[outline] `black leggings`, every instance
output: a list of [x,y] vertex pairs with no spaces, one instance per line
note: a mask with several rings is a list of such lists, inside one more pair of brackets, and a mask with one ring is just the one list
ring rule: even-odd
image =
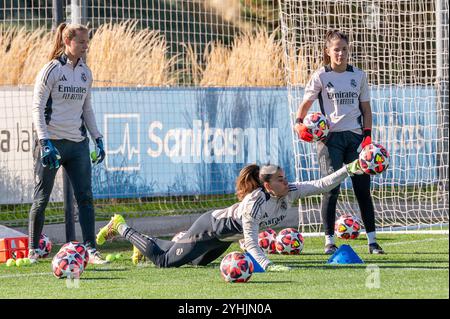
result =
[[[79,210],[79,220],[82,231],[83,239],[84,243],[89,243],[90,247],[95,247],[95,219],[91,179],[92,170],[89,152],[89,141],[87,138],[80,142],[75,142],[67,140],[52,140],[53,144],[59,152],[61,156],[60,164],[65,168],[72,185]],[[38,248],[40,236],[45,222],[45,211],[54,185],[57,169],[49,169],[49,167],[43,167],[40,155],[41,146],[36,140],[33,153],[35,181],[33,201],[29,214],[29,248],[34,249]]]
[[[330,134],[325,142],[319,142],[317,146],[319,159],[321,176],[324,177],[341,168],[345,162],[346,165],[359,157],[357,150],[364,136],[348,131],[343,132],[334,132]],[[366,232],[371,232],[375,231],[375,212],[370,190],[370,175],[355,175],[351,178],[353,186],[353,190],[357,200]],[[322,195],[322,201],[321,212],[325,234],[330,235],[334,235],[334,227],[336,215],[336,206],[340,191],[340,185],[329,192]]]
[[158,267],[166,268],[171,267],[179,267],[186,264],[200,265],[204,266],[215,260],[229,248],[231,242],[220,241],[213,230],[211,219],[211,212],[207,212],[200,216],[189,229],[184,236],[176,242],[149,237],[140,233],[132,228],[128,228],[123,235],[129,241],[135,246]]

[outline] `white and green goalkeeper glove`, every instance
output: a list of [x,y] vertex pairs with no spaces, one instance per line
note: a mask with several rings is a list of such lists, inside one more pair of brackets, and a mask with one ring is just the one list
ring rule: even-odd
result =
[[346,165],[347,171],[350,175],[351,176],[356,175],[360,175],[364,174],[364,173],[361,167],[358,159],[357,159],[352,162]]
[[281,265],[270,264],[265,270],[267,272],[287,272],[292,270],[292,268],[287,266]]

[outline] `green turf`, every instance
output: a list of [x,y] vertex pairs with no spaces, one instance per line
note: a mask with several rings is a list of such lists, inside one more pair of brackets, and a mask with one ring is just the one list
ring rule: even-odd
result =
[[[136,267],[130,263],[131,246],[127,241],[109,243],[102,247],[103,254],[114,252],[124,252],[124,259],[108,265],[89,265],[82,275],[77,288],[74,281],[71,285],[67,285],[67,281],[53,277],[50,264],[51,259],[45,259],[37,265],[20,268],[9,268],[4,264],[0,264],[0,298],[125,298],[173,298],[177,299],[192,298],[208,299],[213,298],[251,299],[270,298],[302,299],[354,298],[374,299],[383,298],[449,298],[449,247],[448,235],[427,235],[423,234],[397,235],[382,234],[378,236],[380,243],[386,251],[386,255],[368,255],[365,237],[349,242],[365,263],[361,265],[342,265],[334,266],[325,264],[328,257],[322,254],[323,239],[306,237],[303,255],[294,256],[268,255],[272,261],[294,267],[290,273],[255,273],[247,284],[231,284],[223,281],[219,273],[220,258],[207,267],[184,266],[176,269],[159,269],[150,264]],[[370,265],[378,267],[380,276],[380,288],[367,288],[366,283],[370,275],[366,267]],[[237,245],[233,244],[228,251],[239,250]],[[338,240],[338,245],[346,243]]]

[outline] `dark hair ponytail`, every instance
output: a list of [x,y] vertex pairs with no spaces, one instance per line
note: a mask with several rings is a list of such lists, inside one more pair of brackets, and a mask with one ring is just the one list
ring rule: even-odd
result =
[[236,181],[236,195],[239,201],[243,200],[246,195],[252,192],[256,189],[263,186],[262,185],[259,179],[259,175],[260,167],[255,164],[251,164],[246,166],[241,170],[239,175]]
[[347,44],[349,43],[348,36],[342,32],[338,30],[328,30],[325,36],[325,43],[323,51],[323,65],[329,65],[331,62],[330,56],[327,54],[326,50],[329,46],[331,41],[333,40],[340,39],[345,40]]

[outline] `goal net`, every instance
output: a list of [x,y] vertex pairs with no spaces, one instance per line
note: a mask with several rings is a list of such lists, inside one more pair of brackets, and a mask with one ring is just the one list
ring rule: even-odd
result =
[[[114,1],[83,0],[45,1],[19,1],[5,0],[0,3],[0,151],[0,223],[11,226],[27,225],[33,193],[34,180],[32,156],[35,130],[30,114],[34,80],[38,72],[48,60],[49,51],[52,47],[55,13],[60,9],[63,22],[80,22],[89,26],[91,38],[87,61],[94,78],[92,99],[98,127],[103,135],[107,157],[103,163],[93,167],[93,190],[97,217],[106,218],[116,212],[122,212],[134,217],[198,213],[235,204],[235,179],[242,167],[249,163],[277,162],[279,149],[291,149],[286,108],[286,94],[282,64],[283,53],[277,29],[279,23],[277,2],[262,0],[243,1],[235,0],[190,0]],[[61,168],[46,211],[46,223],[64,222],[63,200],[64,196]],[[278,146],[278,138],[283,144],[277,149],[270,149],[270,145]],[[285,130],[288,138],[281,136]]]
[[[350,45],[350,63],[362,69],[367,73],[371,95],[371,104],[373,115],[373,140],[385,146],[391,155],[389,168],[385,173],[372,177],[372,195],[375,206],[377,227],[388,230],[397,229],[426,228],[430,229],[448,227],[449,192],[448,183],[449,176],[448,123],[449,106],[448,79],[448,45],[449,39],[448,2],[437,0],[416,1],[406,0],[381,0],[377,1],[353,0],[287,0],[279,2],[283,46],[285,51],[289,106],[292,125],[299,104],[302,100],[305,85],[313,72],[322,65],[322,55],[325,33],[331,29],[338,29],[349,35]],[[319,178],[316,145],[302,142],[293,136],[296,176],[299,181]],[[320,210],[321,197],[313,197],[299,202],[300,225],[304,230],[319,232],[322,224]],[[359,215],[359,208],[352,190],[351,181],[346,181],[342,186],[337,208],[337,214],[349,213]],[[310,111],[319,111],[318,101]]]

